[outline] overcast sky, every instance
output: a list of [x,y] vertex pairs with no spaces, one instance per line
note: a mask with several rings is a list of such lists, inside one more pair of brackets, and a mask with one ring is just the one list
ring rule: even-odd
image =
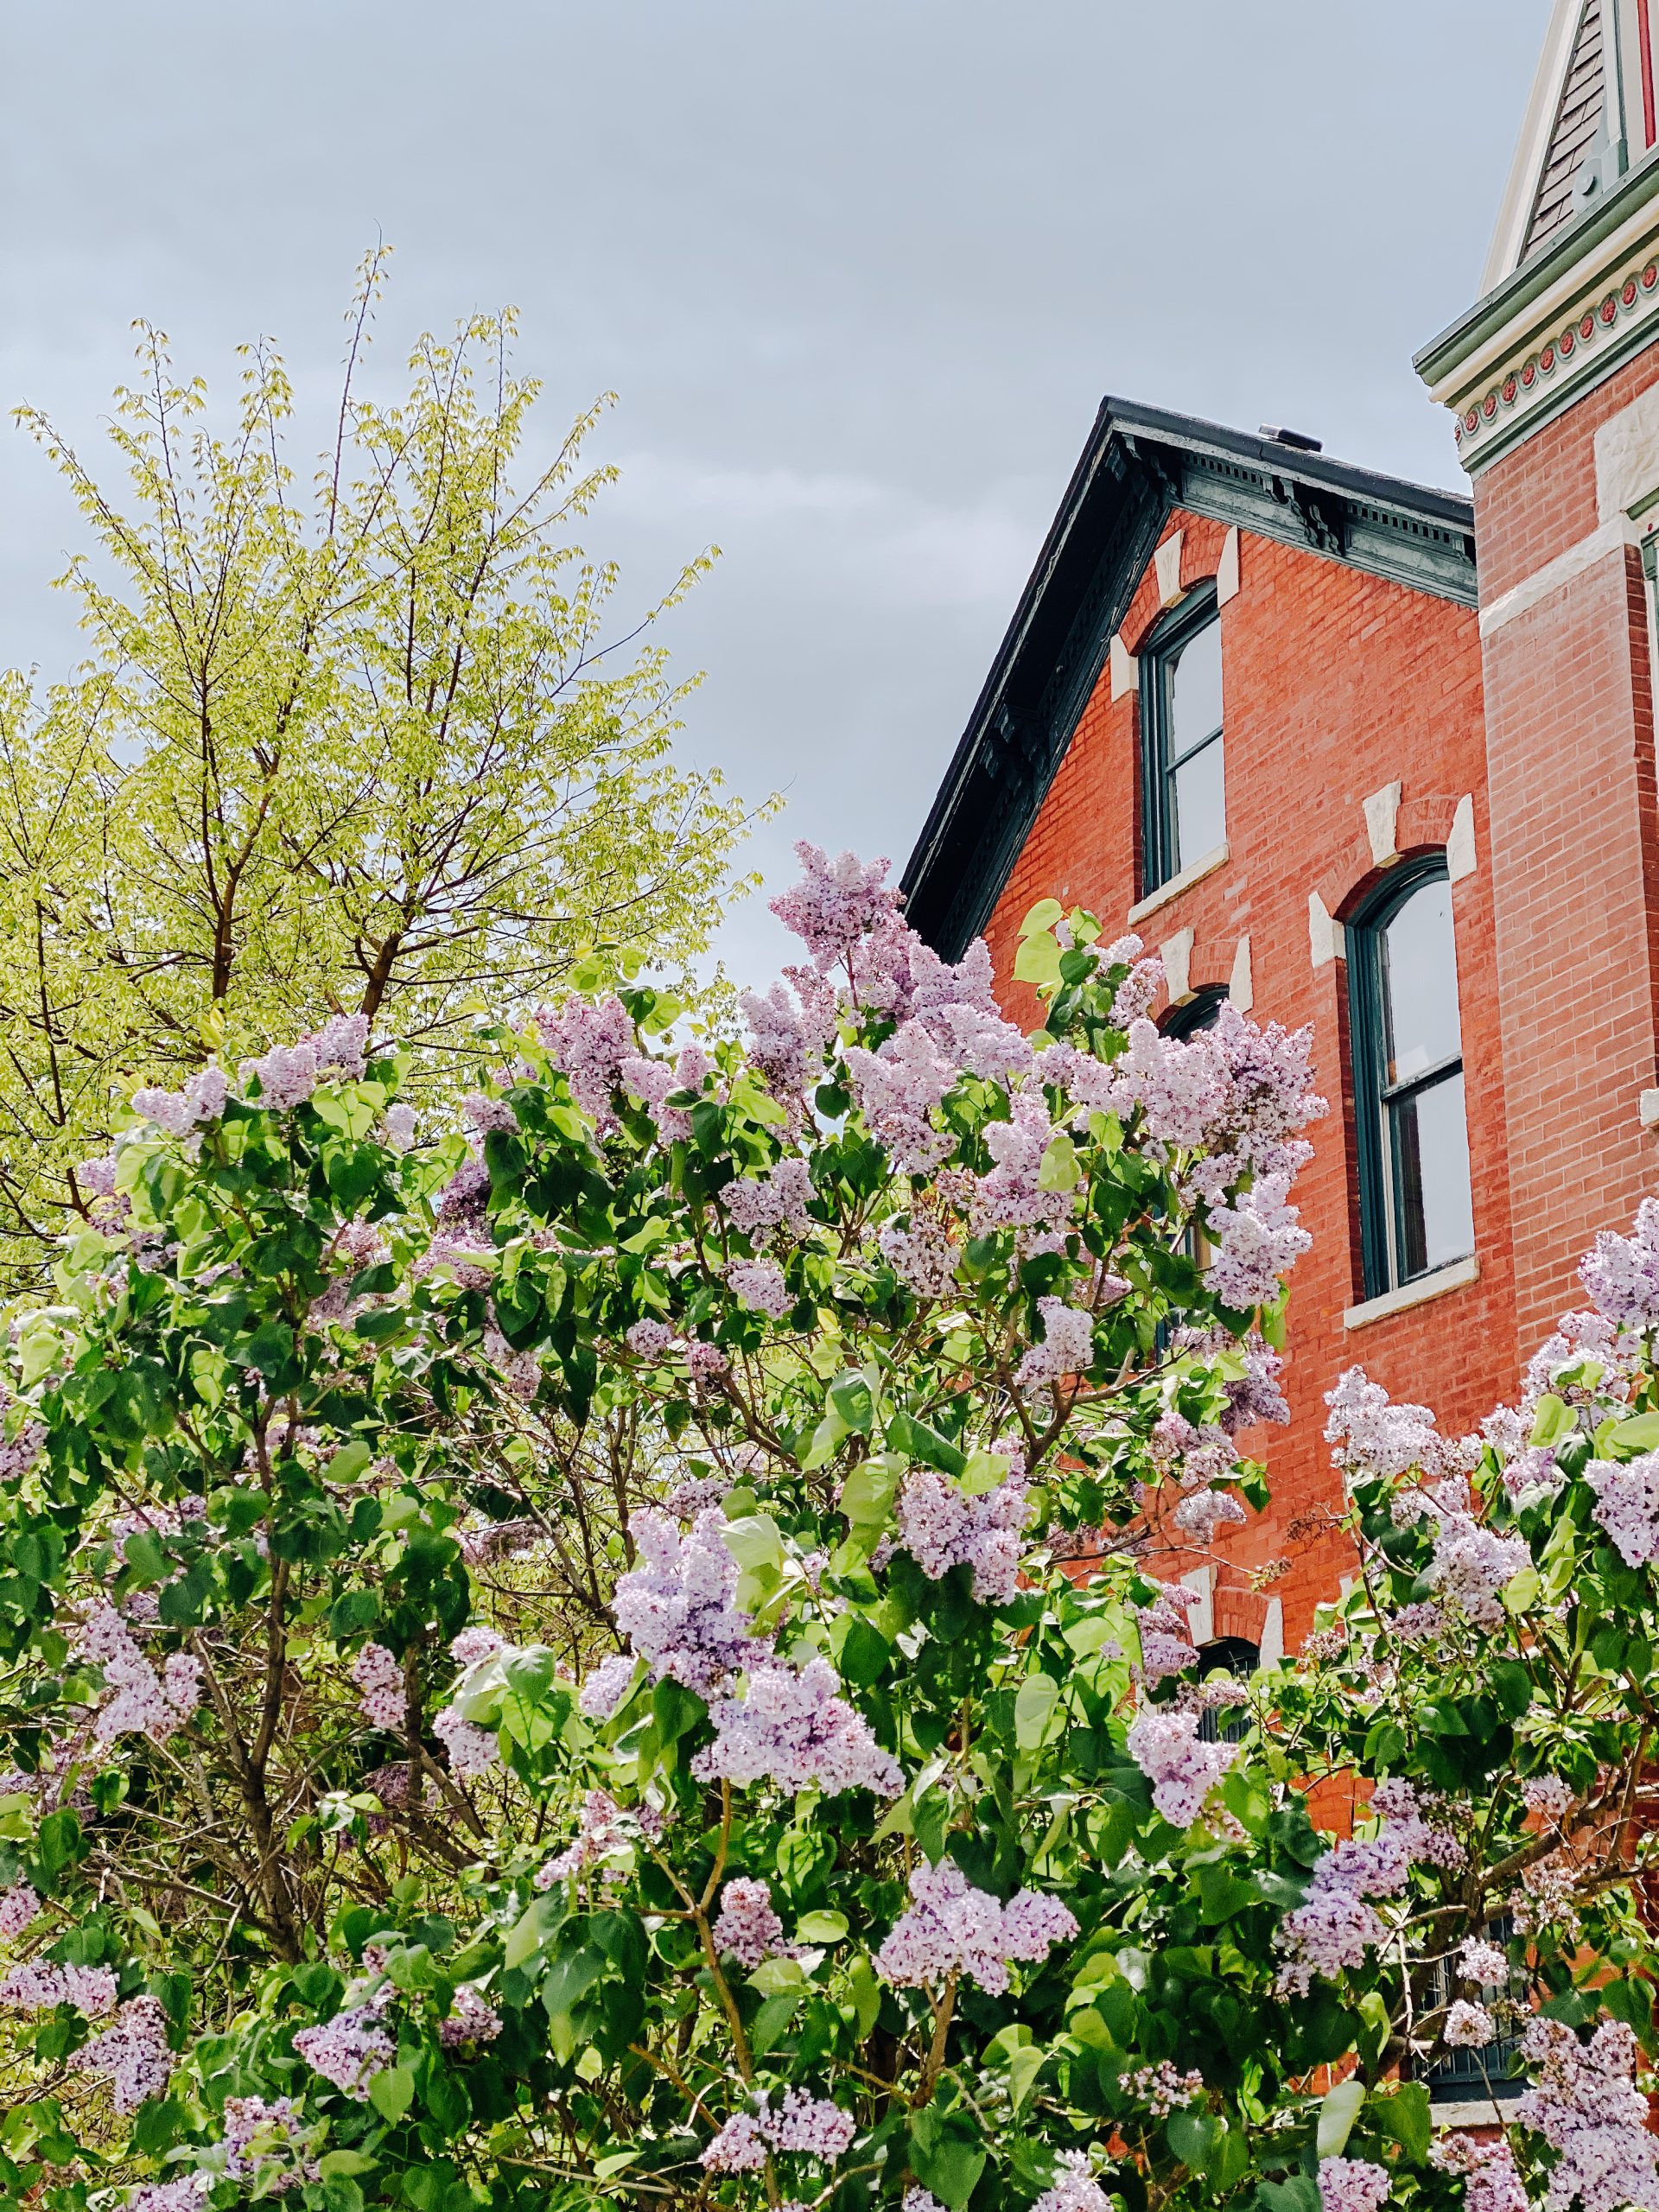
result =
[[[89,446],[141,315],[170,331],[181,364],[230,391],[234,343],[268,332],[314,397],[335,374],[352,268],[378,231],[397,248],[380,356],[390,367],[419,327],[512,301],[524,311],[520,365],[545,378],[548,434],[601,389],[620,393],[603,446],[626,469],[588,543],[626,561],[625,594],[642,606],[707,542],[725,557],[667,632],[679,664],[708,670],[683,741],[747,795],[782,790],[788,808],[751,849],[773,887],[788,879],[794,837],[906,858],[1103,392],[1254,427],[1267,420],[1312,431],[1339,456],[1433,483],[1460,484],[1450,434],[1410,370],[1411,353],[1471,302],[1548,14],[1543,0],[1,0],[0,404],[39,403]],[[76,518],[47,461],[10,424],[0,429],[0,659],[61,671],[75,649],[66,607],[45,588],[76,538]],[[740,976],[772,972],[783,940],[757,900],[727,922],[721,950]]]

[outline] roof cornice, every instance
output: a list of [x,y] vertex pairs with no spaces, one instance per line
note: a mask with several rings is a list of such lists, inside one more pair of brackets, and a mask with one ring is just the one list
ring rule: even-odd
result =
[[1460,459],[1476,474],[1605,377],[1654,336],[1659,316],[1659,162],[1650,161],[1627,175],[1618,187],[1418,353],[1414,364],[1434,400],[1456,412]]
[[1471,607],[1477,601],[1471,503],[1465,495],[1406,482],[1269,440],[1109,397],[1103,405],[903,876],[912,922],[938,950],[954,959],[987,922],[1101,674],[1109,649],[1173,507],[1236,525]]

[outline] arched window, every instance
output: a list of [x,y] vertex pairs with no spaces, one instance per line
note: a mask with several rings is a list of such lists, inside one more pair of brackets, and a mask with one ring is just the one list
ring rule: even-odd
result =
[[1213,588],[1198,590],[1160,625],[1141,657],[1141,747],[1144,892],[1150,893],[1222,846],[1226,841],[1221,625]]
[[1190,999],[1170,1010],[1162,1023],[1163,1034],[1174,1039],[1187,1039],[1213,1027],[1230,995],[1229,987],[1222,983],[1201,986]]
[[[1243,1637],[1224,1637],[1200,1648],[1198,1670],[1200,1681],[1220,1670],[1239,1681],[1247,1681],[1258,1670],[1261,1652],[1256,1643]],[[1224,1707],[1206,1709],[1200,1717],[1198,1730],[1199,1740],[1232,1742],[1241,1740],[1249,1731],[1249,1717],[1236,1709]]]
[[1474,1243],[1456,955],[1450,887],[1442,857],[1402,868],[1348,929],[1348,958],[1365,1295],[1378,1296],[1472,1254]]

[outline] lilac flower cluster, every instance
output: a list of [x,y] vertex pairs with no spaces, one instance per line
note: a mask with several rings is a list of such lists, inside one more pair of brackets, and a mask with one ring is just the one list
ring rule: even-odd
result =
[[1494,2042],[1497,2031],[1491,2013],[1484,2005],[1457,1999],[1448,2007],[1443,2028],[1444,2039],[1448,2046],[1461,2048],[1484,2048]]
[[1500,2138],[1484,2141],[1473,2134],[1449,2130],[1438,2136],[1429,2152],[1430,2163],[1440,2171],[1465,2177],[1465,2212],[1529,2212],[1529,2199],[1507,2140]]
[[1278,1294],[1281,1279],[1312,1244],[1312,1236],[1300,1226],[1299,1211],[1288,1203],[1289,1175],[1260,1175],[1249,1190],[1237,1196],[1231,1205],[1211,1205],[1208,1224],[1219,1246],[1205,1274],[1207,1287],[1224,1306],[1241,1313],[1271,1301]]
[[67,2003],[90,2019],[100,2018],[114,2007],[118,1989],[117,1977],[111,1968],[31,1961],[12,1967],[0,1983],[0,2009],[39,2012]]
[[14,1942],[28,1930],[41,1911],[41,1899],[33,1886],[25,1880],[18,1883],[0,1895],[0,1942]]
[[499,1762],[499,1731],[476,1723],[465,1716],[465,1702],[476,1686],[478,1672],[509,1648],[499,1634],[481,1624],[473,1624],[453,1638],[448,1650],[463,1671],[451,1691],[450,1701],[433,1716],[432,1728],[446,1748],[451,1771],[459,1778],[470,1779],[492,1770]]
[[618,997],[609,995],[597,1004],[573,995],[556,1012],[541,1008],[534,1017],[535,1024],[553,1065],[564,1074],[575,1103],[594,1123],[601,1136],[617,1128],[612,1097],[620,1082],[623,1063],[637,1054],[632,1020]]
[[109,1605],[96,1606],[80,1633],[80,1654],[101,1668],[105,1694],[93,1724],[94,1738],[106,1744],[126,1733],[143,1733],[154,1743],[163,1743],[191,1718],[201,1697],[201,1664],[192,1654],[169,1654],[159,1676],[140,1650],[118,1611]]
[[1198,1653],[1191,1640],[1187,1612],[1197,1601],[1197,1593],[1179,1584],[1165,1586],[1151,1605],[1137,1608],[1141,1677],[1147,1688],[1156,1687],[1163,1679],[1183,1673],[1197,1663]]
[[909,1887],[915,1904],[893,1925],[874,1960],[880,1977],[897,1986],[941,1986],[955,1976],[968,1979],[995,1995],[1007,1989],[1012,1962],[1039,1963],[1054,1943],[1076,1936],[1079,1923],[1061,1900],[1039,1891],[1023,1889],[1005,1904],[993,1895],[972,1886],[955,1862],[946,1859],[935,1866],[924,1863],[911,1874]]
[[1306,1995],[1315,1974],[1327,1979],[1363,1964],[1367,1950],[1383,1940],[1386,1927],[1368,1900],[1398,1897],[1406,1890],[1413,1867],[1422,1861],[1452,1869],[1462,1862],[1465,1849],[1449,1829],[1428,1824],[1411,1786],[1390,1782],[1374,1792],[1372,1804],[1384,1823],[1372,1838],[1344,1840],[1322,1856],[1313,1867],[1307,1901],[1287,1916],[1275,1938],[1284,1960],[1278,1980],[1281,1991]]
[[1388,2170],[1371,2162],[1340,2158],[1321,2158],[1318,2177],[1322,2212],[1377,2212],[1389,2196],[1392,2183]]
[[1594,1517],[1613,1541],[1627,1566],[1639,1567],[1659,1561],[1659,1452],[1649,1452],[1617,1465],[1592,1459],[1583,1471],[1597,1500]]
[[265,1054],[244,1065],[243,1078],[258,1077],[261,1103],[275,1111],[288,1111],[310,1098],[323,1074],[333,1071],[355,1080],[364,1075],[369,1030],[368,1016],[360,1014],[332,1017],[318,1032],[297,1040],[292,1046],[275,1046]]
[[926,1027],[918,1021],[906,1022],[875,1052],[857,1045],[848,1049],[846,1058],[860,1109],[872,1136],[886,1149],[896,1172],[906,1175],[931,1174],[954,1148],[955,1137],[935,1128],[930,1116],[957,1084],[962,1071],[953,1058],[942,1055]]
[[366,2005],[345,2010],[327,2023],[298,2031],[293,2037],[294,2048],[314,2070],[354,2101],[366,2102],[369,2084],[377,2074],[395,2063],[396,2049],[376,2010]]
[[1606,1231],[1599,1236],[1592,1251],[1581,1263],[1580,1276],[1598,1311],[1610,1320],[1645,1332],[1659,1325],[1659,1200],[1650,1198],[1641,1202],[1630,1237]]
[[173,2066],[166,2041],[167,2018],[158,1999],[142,1993],[120,2005],[113,2024],[74,2052],[67,2063],[75,2070],[109,2076],[112,2102],[118,2112],[130,2113],[151,2097],[164,2094]]
[[1174,1826],[1187,1827],[1198,1818],[1210,1790],[1233,1764],[1239,1748],[1234,1745],[1203,1742],[1198,1736],[1199,1716],[1193,1712],[1148,1707],[1141,1711],[1128,1733],[1128,1753],[1153,1784],[1153,1802],[1157,1811]]
[[195,2212],[213,2185],[213,2175],[205,2170],[197,2170],[165,2181],[149,2181],[134,2186],[126,2200],[126,2212]]
[[952,1294],[960,1254],[944,1221],[935,1213],[913,1206],[908,1230],[892,1221],[883,1225],[878,1235],[878,1249],[900,1280],[920,1298],[940,1299]]
[[1617,2212],[1621,2206],[1652,2206],[1659,2197],[1659,2140],[1648,2130],[1649,2103],[1636,2083],[1637,2042],[1630,2027],[1619,2021],[1604,2022],[1586,2048],[1563,2023],[1535,2017],[1526,2030],[1522,2056],[1535,2070],[1535,2084],[1516,2102],[1516,2117],[1521,2125],[1542,2135],[1559,2158],[1550,2177],[1547,2202],[1550,2212],[1564,2212],[1576,2196],[1584,2212]]
[[696,1521],[702,1513],[715,1510],[722,1504],[733,1484],[724,1475],[687,1476],[666,1491],[662,1501],[663,1510],[682,1522]]
[[740,994],[740,1007],[749,1027],[749,1058],[772,1091],[791,1107],[798,1122],[801,1096],[821,1067],[823,1046],[836,1032],[837,1016],[834,989],[817,970],[790,968],[785,971],[798,996],[794,998],[783,982],[773,984],[764,995],[749,989]]
[[1499,1947],[1483,1938],[1472,1936],[1464,1940],[1458,1951],[1459,1971],[1465,1980],[1481,1987],[1496,1987],[1507,1984],[1510,1973],[1509,1962],[1505,1954]]
[[1022,1471],[1012,1466],[1007,1478],[992,1490],[975,1496],[967,1496],[946,1476],[929,1468],[912,1469],[905,1480],[896,1505],[900,1541],[931,1580],[939,1580],[955,1567],[965,1563],[972,1567],[974,1596],[980,1603],[1000,1605],[1012,1602],[1017,1589],[1021,1534],[1030,1516],[1030,1499]]
[[1522,1783],[1522,1796],[1528,1809],[1558,1825],[1563,1820],[1576,1801],[1572,1787],[1560,1777],[1547,1774],[1529,1777]]
[[606,1657],[585,1679],[578,1696],[578,1709],[585,1718],[603,1722],[613,1717],[634,1680],[638,1667],[632,1655],[613,1654]]
[[1203,2075],[1198,2071],[1179,2072],[1168,2060],[1132,2070],[1122,2076],[1119,2086],[1135,2101],[1146,2105],[1154,2119],[1163,2119],[1185,2106],[1204,2087]]
[[618,1630],[648,1662],[653,1681],[670,1678],[705,1696],[766,1650],[765,1643],[751,1635],[752,1622],[733,1605],[739,1578],[736,1562],[723,1540],[724,1519],[716,1510],[700,1514],[687,1535],[664,1514],[648,1509],[636,1517],[633,1532],[641,1564],[618,1580],[613,1610]]
[[314,2126],[308,2126],[294,2101],[285,2096],[269,2101],[257,2096],[226,2098],[224,2109],[225,2172],[230,2179],[257,2183],[260,2200],[313,2183],[320,2179],[320,2168],[308,2154],[317,2133]]
[[760,1241],[781,1226],[804,1235],[812,1225],[808,1208],[812,1194],[810,1168],[805,1160],[791,1155],[781,1160],[763,1177],[735,1179],[720,1192],[720,1201],[734,1227]]
[[785,1665],[764,1663],[752,1668],[745,1700],[722,1699],[711,1708],[717,1732],[715,1741],[695,1758],[691,1771],[699,1781],[723,1778],[745,1787],[766,1777],[789,1795],[817,1785],[827,1796],[861,1789],[884,1798],[898,1797],[905,1784],[898,1762],[880,1746],[862,1716],[836,1694],[839,1681],[829,1660],[817,1656],[798,1674]]
[[1091,2174],[1086,2153],[1072,2151],[1058,2154],[1056,2177],[1051,2187],[1036,2199],[1031,2212],[1109,2212],[1110,2200]]
[[391,1734],[401,1732],[406,1719],[406,1692],[402,1665],[388,1649],[373,1641],[364,1644],[351,1669],[351,1679],[360,1693],[360,1707],[364,1717],[372,1727]]
[[856,2133],[855,2120],[829,2100],[814,2099],[800,2088],[785,2089],[775,2110],[767,2092],[757,2098],[753,2112],[734,2116],[702,2152],[701,2164],[710,2171],[738,2172],[756,2171],[765,2165],[766,2151],[804,2155],[824,2164],[832,2164],[843,2156]]
[[741,1306],[781,1322],[796,1304],[779,1265],[766,1259],[741,1260],[730,1261],[726,1268],[726,1281]]
[[912,988],[912,954],[916,940],[899,916],[899,893],[885,881],[889,864],[884,858],[866,864],[844,851],[832,865],[822,849],[803,841],[794,847],[804,872],[801,880],[770,901],[772,912],[804,942],[820,976],[844,975],[848,996],[852,1005],[878,1012],[902,1014],[908,1007]]
[[606,1791],[594,1788],[584,1796],[576,1837],[566,1849],[543,1863],[534,1878],[533,1886],[541,1891],[551,1889],[557,1882],[584,1872],[632,1840],[620,1808]]
[[1465,1472],[1478,1451],[1478,1442],[1450,1443],[1440,1436],[1433,1414],[1424,1406],[1391,1401],[1386,1390],[1357,1367],[1345,1370],[1325,1400],[1331,1411],[1325,1434],[1334,1448],[1333,1461],[1346,1476],[1389,1479],[1416,1471],[1429,1479]]
[[1535,1936],[1548,1928],[1566,1947],[1578,1937],[1581,1924],[1576,1900],[1576,1881],[1573,1866],[1558,1859],[1548,1859],[1524,1869],[1518,1885],[1507,1900],[1516,1929],[1522,1935]]
[[448,2015],[439,2025],[439,2041],[442,2047],[451,2048],[466,2044],[483,2044],[493,2041],[500,2033],[504,2024],[502,2015],[490,2005],[474,1984],[461,1984],[456,1987]]
[[731,1953],[746,1969],[753,1971],[768,1957],[793,1955],[793,1947],[785,1942],[782,1922],[772,1904],[769,1885],[765,1880],[740,1877],[728,1881],[722,1891],[720,1910],[712,1930],[717,1948]]
[[683,1093],[701,1093],[711,1068],[707,1053],[699,1046],[691,1043],[682,1049],[672,1065],[632,1052],[621,1058],[618,1071],[620,1085],[646,1105],[664,1144],[689,1141],[693,1132],[689,1111],[666,1104],[669,1096]]
[[984,1133],[984,1141],[995,1164],[974,1185],[969,1215],[974,1229],[980,1233],[1002,1228],[1065,1227],[1075,1211],[1076,1192],[1044,1190],[1040,1173],[1054,1132],[1041,1090],[1027,1087],[1011,1098],[1009,1121],[990,1122]]
[[200,1124],[220,1118],[228,1096],[227,1080],[221,1068],[210,1066],[189,1078],[181,1092],[172,1093],[154,1088],[141,1089],[133,1094],[132,1106],[143,1118],[175,1137],[188,1138]]
[[1186,1494],[1177,1504],[1173,1516],[1175,1525],[1206,1548],[1213,1543],[1219,1529],[1224,1526],[1243,1525],[1248,1518],[1238,1500],[1227,1491],[1203,1488]]
[[[1039,1387],[1086,1373],[1094,1358],[1093,1312],[1068,1306],[1058,1297],[1044,1296],[1038,1302],[1044,1329],[1044,1341],[1027,1351],[1015,1378],[1023,1387]],[[1122,1295],[1129,1288],[1126,1282]]]

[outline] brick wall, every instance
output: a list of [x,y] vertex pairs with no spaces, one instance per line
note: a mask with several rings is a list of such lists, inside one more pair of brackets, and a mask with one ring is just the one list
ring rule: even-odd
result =
[[[1229,981],[1240,936],[1249,935],[1255,1020],[1313,1024],[1316,1066],[1334,1111],[1313,1133],[1315,1156],[1297,1192],[1315,1244],[1294,1278],[1287,1383],[1294,1426],[1249,1440],[1275,1476],[1270,1513],[1222,1541],[1216,1622],[1251,1618],[1250,1569],[1286,1555],[1294,1564],[1271,1587],[1283,1602],[1287,1643],[1293,1647],[1351,1563],[1345,1542],[1287,1533],[1292,1522],[1341,1500],[1323,1440],[1324,1394],[1344,1366],[1360,1361],[1395,1393],[1427,1402],[1451,1425],[1471,1423],[1511,1388],[1516,1373],[1478,636],[1472,613],[1247,532],[1241,542],[1241,591],[1222,611],[1230,863],[1138,925],[1154,946],[1192,926],[1192,985]],[[1459,798],[1473,797],[1478,867],[1453,890],[1481,1277],[1471,1287],[1357,1332],[1344,1328],[1343,1313],[1363,1296],[1351,1198],[1352,1128],[1344,1110],[1345,968],[1312,963],[1307,900],[1317,889],[1334,914],[1351,912],[1376,881],[1363,815],[1363,798],[1397,778],[1404,787],[1397,841],[1402,852],[1444,843]],[[1137,702],[1111,699],[1109,676],[1091,700],[988,931],[1010,1012],[1034,1020],[1035,1002],[1009,978],[1019,924],[1033,903],[1051,894],[1091,907],[1116,930],[1137,897]],[[1224,534],[1219,524],[1178,513],[1167,527],[1183,530],[1183,585],[1215,573]],[[1156,582],[1149,570],[1123,628],[1132,650],[1158,618]]]
[[[1493,824],[1496,955],[1507,1071],[1518,1327],[1522,1343],[1536,1339],[1565,1306],[1580,1301],[1575,1259],[1601,1228],[1626,1226],[1638,1201],[1656,1188],[1655,1138],[1640,1127],[1640,1093],[1655,1083],[1656,918],[1654,743],[1644,588],[1635,550],[1617,544],[1521,613],[1490,628],[1485,645],[1488,764]],[[1594,431],[1659,378],[1659,348],[1651,349],[1485,473],[1476,485],[1484,596],[1488,605],[1598,530]]]

